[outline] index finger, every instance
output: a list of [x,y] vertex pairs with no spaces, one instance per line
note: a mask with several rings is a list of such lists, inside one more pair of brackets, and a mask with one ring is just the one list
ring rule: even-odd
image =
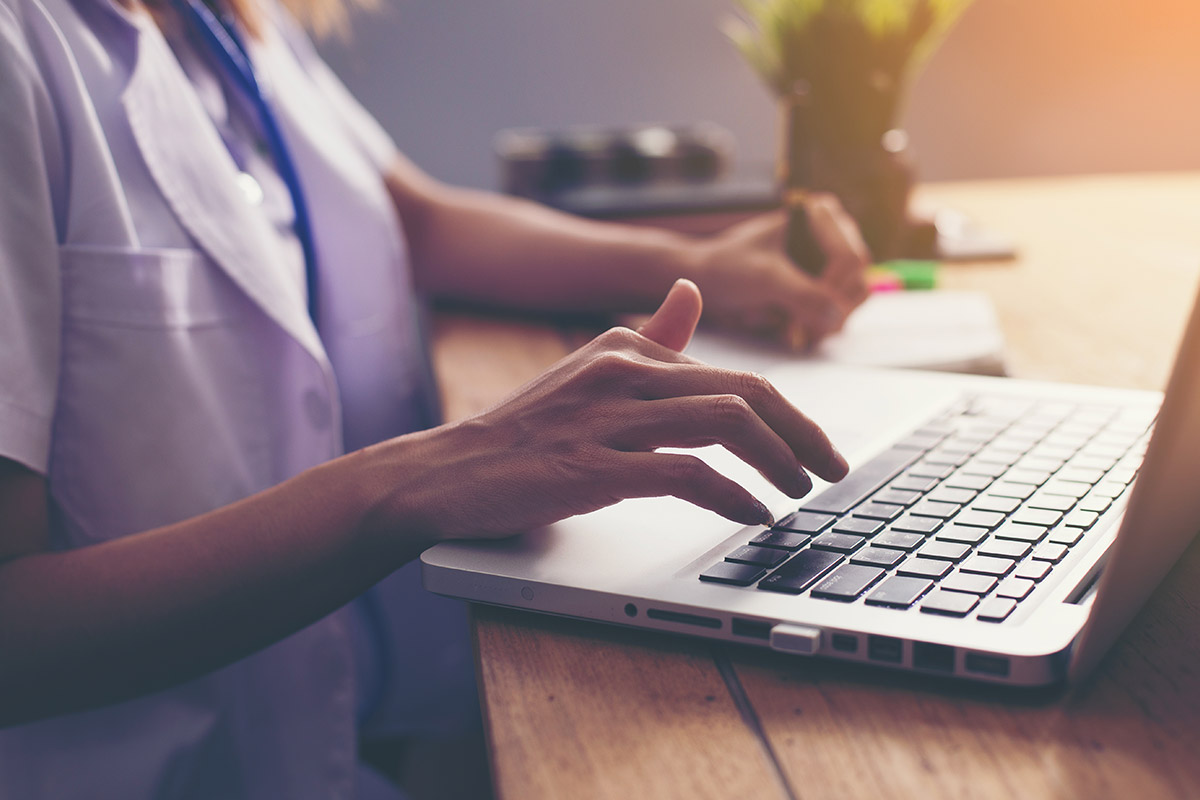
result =
[[808,204],[811,230],[815,239],[828,259],[823,277],[835,282],[862,274],[871,262],[870,253],[855,222],[834,196],[821,195],[811,199]]
[[838,481],[848,473],[848,465],[821,428],[783,396],[766,378],[757,374],[717,368],[702,364],[660,364],[650,367],[658,373],[642,387],[649,400],[696,395],[733,394],[741,396],[761,419],[787,443],[800,463],[827,481]]

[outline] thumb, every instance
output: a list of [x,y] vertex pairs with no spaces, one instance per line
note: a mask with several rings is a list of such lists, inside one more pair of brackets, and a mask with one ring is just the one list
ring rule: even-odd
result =
[[675,282],[660,306],[651,319],[638,329],[639,333],[657,343],[680,352],[687,346],[699,320],[702,308],[702,299],[699,289],[691,280],[680,279]]

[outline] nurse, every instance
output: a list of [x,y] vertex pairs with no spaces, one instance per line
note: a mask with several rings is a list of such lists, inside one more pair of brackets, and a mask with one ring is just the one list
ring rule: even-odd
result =
[[[828,257],[822,278],[810,278],[781,256],[779,218],[757,218],[710,240],[590,223],[518,201],[440,185],[407,161],[321,62],[293,18],[272,3],[109,0],[0,0],[0,443],[0,796],[18,798],[351,798],[396,796],[396,789],[359,762],[359,745],[373,737],[439,738],[478,724],[461,606],[423,594],[406,564],[438,540],[503,536],[635,496],[673,494],[743,523],[763,523],[768,513],[750,494],[689,456],[655,449],[722,442],[793,497],[809,491],[808,472],[836,481],[847,468],[820,430],[758,376],[710,368],[680,354],[702,312],[730,325],[815,340],[837,329],[864,294],[864,248],[852,224],[830,198],[811,200],[812,231]],[[641,331],[608,331],[491,410],[452,425],[439,425],[416,313],[419,295],[540,310],[658,310]]]

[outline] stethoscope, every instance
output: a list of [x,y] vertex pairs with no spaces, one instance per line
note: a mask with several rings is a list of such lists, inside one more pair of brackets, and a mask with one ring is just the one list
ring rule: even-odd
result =
[[[243,40],[233,22],[219,17],[201,0],[170,0],[188,27],[198,35],[256,112],[280,177],[289,191],[294,209],[294,232],[301,245],[304,257],[308,312],[313,322],[317,324],[317,260],[308,206],[295,165],[270,102],[256,77]],[[429,356],[428,336],[419,314],[414,323],[420,342],[422,390],[420,428],[431,427],[440,423],[441,417],[437,386]],[[261,201],[261,189],[249,175],[242,173],[238,181],[248,195],[256,194]]]
[[[304,255],[308,311],[315,324],[317,317],[317,273],[316,254],[307,203],[295,165],[270,102],[256,77],[244,42],[233,23],[222,19],[200,0],[171,0],[174,7],[188,25],[201,39],[256,112],[279,175],[289,192],[294,210],[294,231]],[[246,174],[238,178],[243,190],[252,197],[256,194],[261,200],[261,188]]]

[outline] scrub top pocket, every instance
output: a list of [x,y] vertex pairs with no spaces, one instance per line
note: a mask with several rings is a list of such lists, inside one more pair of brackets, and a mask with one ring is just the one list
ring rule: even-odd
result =
[[265,345],[274,338],[255,308],[219,268],[198,251],[64,247],[60,249],[63,299],[62,361],[50,468],[51,490],[65,516],[66,547],[107,539],[173,522],[228,504],[271,484],[269,412],[271,374]]

